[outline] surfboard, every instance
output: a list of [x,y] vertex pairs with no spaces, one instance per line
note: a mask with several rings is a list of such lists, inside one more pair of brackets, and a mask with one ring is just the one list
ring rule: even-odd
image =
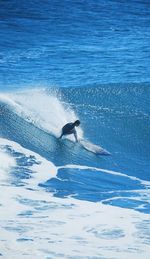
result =
[[80,140],[80,142],[79,142],[82,147],[90,152],[95,153],[93,154],[104,155],[111,155],[111,153],[101,147],[90,142],[85,140]]

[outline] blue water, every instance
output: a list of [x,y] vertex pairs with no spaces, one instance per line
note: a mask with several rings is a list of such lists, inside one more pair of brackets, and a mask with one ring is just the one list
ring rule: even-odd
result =
[[38,85],[78,87],[97,84],[121,83],[134,82],[138,83],[149,82],[150,78],[149,63],[149,56],[150,46],[149,42],[150,26],[150,20],[149,1],[141,1],[137,0],[125,1],[117,1],[111,0],[105,1],[101,0],[95,1],[90,0],[78,1],[65,0],[61,1],[30,1],[30,5],[27,1],[10,1],[1,1],[0,16],[0,43],[1,47],[0,54],[0,84],[1,88],[14,87],[25,87]]
[[[133,258],[132,248],[138,258],[149,258],[146,246],[150,242],[148,227],[150,219],[146,218],[150,212],[149,194],[150,186],[150,65],[150,2],[146,0],[82,0],[78,1],[68,0],[34,0],[30,1],[22,0],[2,0],[0,6],[0,153],[2,157],[0,165],[1,176],[4,169],[3,160],[3,152],[17,161],[9,170],[9,176],[5,183],[1,179],[2,194],[8,192],[8,203],[6,195],[0,202],[0,207],[5,211],[7,204],[16,201],[16,215],[11,220],[10,215],[14,215],[14,208],[10,207],[6,216],[1,221],[3,230],[17,233],[16,242],[22,243],[27,242],[29,250],[24,252],[23,248],[15,248],[20,257],[41,258],[65,258]],[[79,137],[101,146],[110,152],[112,156],[100,156],[83,149],[81,145],[67,139],[58,140],[63,124],[80,118],[81,126],[78,132]],[[84,225],[82,220],[84,214],[86,219],[92,213],[86,210],[86,201],[91,206],[98,204],[107,207],[111,206],[112,216],[112,229],[108,222],[101,224],[96,215],[102,215],[100,220],[107,219],[108,213],[96,207],[93,217],[97,217],[92,228],[92,223]],[[87,239],[82,239],[82,235],[71,230],[70,236],[64,236],[63,224],[68,226],[70,220],[74,219],[78,215],[77,224],[83,226],[82,233],[86,231]],[[37,182],[37,190],[33,184],[32,180],[36,175],[35,168],[42,168],[45,159],[57,168],[57,174],[53,176],[53,170],[45,166]],[[0,240],[2,244],[1,256],[5,255],[11,258],[15,250],[7,249],[11,243],[5,234]],[[118,239],[117,246],[108,247],[102,240],[108,238],[109,242]],[[119,220],[124,223],[124,228],[114,227],[113,223]],[[135,239],[130,240],[127,234],[132,222],[132,235]],[[119,237],[126,237],[132,243],[121,243]],[[66,240],[71,240],[75,246],[67,243],[66,250],[59,243],[65,244]],[[87,248],[91,246],[91,235],[96,237],[93,242],[93,252]],[[47,241],[56,245],[51,250],[45,245]],[[34,252],[39,250],[28,243],[38,244],[40,251],[38,255]],[[76,215],[76,202],[82,205]],[[119,254],[119,246],[123,252],[128,253],[123,257]],[[42,190],[44,197],[39,198],[38,190]],[[62,217],[62,222],[58,220],[57,209]],[[39,223],[32,222],[35,217],[39,218]],[[24,149],[18,151],[17,144],[21,145]],[[51,213],[57,220],[51,221]],[[22,219],[27,221],[26,225],[22,225]],[[124,216],[130,224],[125,224]],[[42,221],[43,229],[38,229]],[[109,250],[115,253],[110,257]],[[117,219],[118,208],[121,212]],[[47,197],[53,197],[50,203]],[[81,210],[85,206],[86,214]],[[71,202],[69,206],[64,201]],[[2,247],[5,241],[7,246]],[[56,238],[61,236],[61,241]],[[88,252],[83,255],[83,250]],[[67,248],[70,247],[70,255]],[[30,228],[32,233],[28,234]],[[12,163],[10,159],[8,165]],[[139,249],[136,244],[140,244]],[[57,226],[56,230],[52,229]]]

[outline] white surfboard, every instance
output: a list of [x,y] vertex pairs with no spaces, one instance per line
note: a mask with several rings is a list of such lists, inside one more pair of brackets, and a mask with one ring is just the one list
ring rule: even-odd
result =
[[109,152],[101,147],[90,142],[85,140],[80,140],[80,143],[83,148],[93,153],[101,155],[111,155],[110,152]]

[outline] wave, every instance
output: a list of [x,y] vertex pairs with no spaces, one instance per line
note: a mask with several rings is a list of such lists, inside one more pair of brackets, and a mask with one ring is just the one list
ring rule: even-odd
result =
[[63,198],[70,198],[95,202],[132,209],[145,213],[149,213],[150,182],[141,180],[136,177],[129,176],[119,172],[95,167],[77,165],[73,164],[61,166],[56,166],[51,162],[40,156],[36,153],[22,147],[15,142],[0,138],[0,154],[3,154],[0,158],[1,184],[10,185],[16,187],[21,187],[33,190],[46,190],[56,197]]
[[[52,161],[57,165],[74,164],[78,164],[97,167],[100,165],[105,169],[121,171],[126,174],[148,180],[149,164],[149,154],[150,150],[149,143],[149,117],[148,94],[150,90],[148,86],[126,85],[127,86],[115,85],[101,86],[81,88],[37,89],[33,89],[2,94],[0,97],[0,136],[7,138],[14,141]],[[84,150],[78,145],[74,145],[74,143],[67,140],[60,141],[56,140],[60,133],[62,126],[67,122],[73,121],[79,118],[81,122],[81,128],[78,130],[79,138],[84,138],[107,149],[112,154],[112,158],[107,159],[98,157]]]
[[[58,99],[57,95],[53,92],[48,95],[45,90],[39,89],[41,90],[31,90],[19,92],[11,94],[0,95],[0,100],[1,104],[6,105],[8,109],[15,113],[23,119],[31,123],[37,127],[57,137],[60,135],[62,126],[71,121],[74,121],[79,118],[76,115],[73,110],[71,110],[68,104],[65,104]],[[79,136],[82,137],[82,131],[83,130],[79,129]]]
[[[26,147],[50,159],[56,158],[59,162],[60,153],[65,152],[68,146],[72,145],[71,142],[65,141],[61,144],[57,140],[61,133],[61,129],[63,125],[74,120],[78,119],[78,117],[74,111],[69,107],[69,105],[61,100],[61,96],[54,92],[48,93],[43,89],[39,89],[35,90],[31,90],[19,92],[3,94],[0,95],[0,118],[1,122],[0,129],[0,133],[1,137],[4,137],[17,142]],[[77,129],[79,138],[83,138],[83,132],[82,128]],[[68,139],[74,142],[73,136],[69,136]],[[74,156],[75,149],[71,154]]]
[[[149,214],[149,202],[143,198],[149,196],[149,177],[148,152],[149,146],[146,141],[149,135],[148,130],[147,110],[145,104],[147,96],[146,91],[133,88],[133,91],[126,88],[117,88],[109,87],[106,92],[101,86],[96,88],[72,89],[40,89],[15,92],[0,95],[0,118],[1,122],[0,127],[0,136],[18,143],[22,146],[38,154],[43,158],[54,164],[57,168],[57,176],[50,179],[45,179],[44,184],[38,179],[39,186],[51,192],[57,197],[73,197],[77,199],[96,202],[100,201],[106,204],[111,204],[116,206],[133,208],[139,211],[143,211]],[[113,155],[109,158],[102,158],[88,152],[81,147],[68,140],[58,141],[57,137],[59,136],[61,128],[66,122],[75,120],[79,117],[82,123],[82,127],[78,133],[80,137],[83,137],[83,132],[93,143],[100,144],[110,150]],[[139,96],[143,97],[143,105],[139,105]],[[141,192],[144,192],[141,199]],[[134,99],[131,103],[131,101],[134,95]]]

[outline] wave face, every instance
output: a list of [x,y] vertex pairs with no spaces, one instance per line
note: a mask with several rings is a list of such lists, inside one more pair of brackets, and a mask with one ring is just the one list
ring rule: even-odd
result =
[[[116,86],[78,88],[46,89],[29,90],[22,92],[15,92],[1,95],[1,101],[0,105],[1,109],[1,137],[9,139],[18,143],[30,150],[34,151],[61,168],[58,171],[58,178],[51,179],[47,182],[39,185],[61,197],[72,196],[76,198],[91,201],[100,201],[119,206],[135,208],[141,210],[137,205],[144,201],[131,201],[131,196],[139,196],[139,190],[144,190],[148,187],[141,182],[149,181],[149,154],[150,150],[149,143],[149,110],[146,108],[148,103],[149,88],[143,86],[142,89],[139,85],[129,86]],[[97,156],[83,149],[79,144],[75,144],[73,137],[70,139],[58,140],[63,125],[68,122],[73,121],[78,118],[81,120],[81,126],[78,130],[78,134],[79,138],[84,138],[107,149],[111,152],[112,156],[108,158]],[[65,168],[67,164],[82,165],[83,167]],[[149,213],[149,206],[146,202],[144,211]],[[95,168],[103,168],[104,172],[95,171]],[[130,196],[130,201],[129,205],[125,202]],[[121,175],[115,174],[120,171]],[[117,199],[118,193],[120,197]]]

